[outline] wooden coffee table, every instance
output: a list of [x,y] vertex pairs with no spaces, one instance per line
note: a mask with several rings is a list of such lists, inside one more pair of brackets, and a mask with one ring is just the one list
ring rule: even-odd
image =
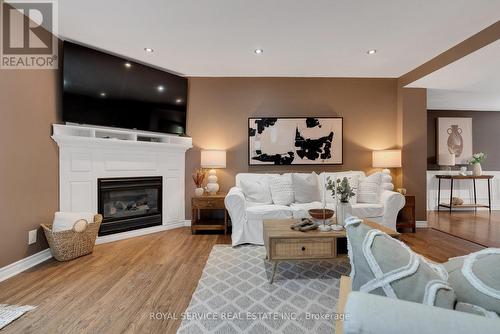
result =
[[[326,260],[338,257],[337,250],[337,239],[346,238],[346,230],[340,231],[321,232],[318,230],[303,232],[293,230],[289,227],[298,220],[292,219],[286,219],[282,220],[264,220],[263,224],[264,228],[264,242],[266,249],[267,259],[273,263],[273,267],[270,282],[272,285],[278,261],[303,260]],[[369,220],[364,220],[363,223],[373,228],[378,229],[393,237],[399,238],[400,233]]]

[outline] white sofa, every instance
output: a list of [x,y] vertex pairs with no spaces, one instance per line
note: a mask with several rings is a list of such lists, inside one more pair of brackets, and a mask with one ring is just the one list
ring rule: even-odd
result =
[[[322,208],[322,202],[300,203],[293,203],[288,206],[272,204],[259,204],[248,202],[241,188],[241,180],[258,181],[266,185],[273,174],[241,173],[236,175],[236,186],[230,189],[225,199],[225,205],[231,218],[232,226],[232,245],[234,246],[245,243],[263,245],[263,219],[270,219],[302,218],[309,217],[308,210],[312,208]],[[361,218],[367,218],[395,230],[397,214],[405,203],[404,196],[396,192],[392,191],[394,187],[390,175],[382,174],[379,192],[379,203],[356,203],[351,200],[352,214]],[[345,172],[318,174],[320,194],[323,190],[323,179],[329,176],[333,179],[356,175],[360,178],[366,177],[363,172],[355,171]],[[335,210],[335,204],[332,198],[328,196],[327,207]]]

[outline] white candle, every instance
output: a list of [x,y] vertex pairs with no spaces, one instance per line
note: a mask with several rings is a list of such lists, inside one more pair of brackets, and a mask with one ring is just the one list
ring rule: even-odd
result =
[[326,174],[324,171],[323,176],[323,197],[322,201],[323,208],[326,208],[326,191],[327,191],[326,187],[326,183],[325,174]]

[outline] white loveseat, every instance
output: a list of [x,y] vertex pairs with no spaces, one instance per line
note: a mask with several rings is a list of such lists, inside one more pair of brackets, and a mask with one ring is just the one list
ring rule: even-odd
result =
[[[231,218],[232,226],[232,246],[246,243],[263,245],[263,219],[270,219],[302,218],[309,217],[308,210],[312,208],[322,208],[322,203],[318,201],[307,203],[293,203],[289,205],[263,204],[253,203],[247,200],[241,186],[242,181],[256,181],[268,186],[269,178],[277,174],[241,173],[236,175],[236,186],[230,189],[225,199],[225,205]],[[361,218],[367,218],[395,230],[397,215],[405,203],[404,196],[396,192],[392,191],[394,187],[390,175],[382,174],[379,186],[377,203],[358,203],[351,199],[352,214]],[[361,179],[365,177],[364,172],[344,172],[318,174],[318,185],[321,195],[323,191],[323,181],[328,176],[335,180],[336,179],[354,175]],[[327,191],[327,207],[335,210],[335,202]],[[310,173],[297,173],[301,175]]]

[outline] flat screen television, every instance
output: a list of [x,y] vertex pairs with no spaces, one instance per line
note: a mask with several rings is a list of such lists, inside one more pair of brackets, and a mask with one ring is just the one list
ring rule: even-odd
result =
[[179,134],[186,134],[186,107],[188,84],[186,78],[123,58],[70,42],[65,41],[63,45],[63,100],[62,117],[65,122],[143,130],[157,132]]

